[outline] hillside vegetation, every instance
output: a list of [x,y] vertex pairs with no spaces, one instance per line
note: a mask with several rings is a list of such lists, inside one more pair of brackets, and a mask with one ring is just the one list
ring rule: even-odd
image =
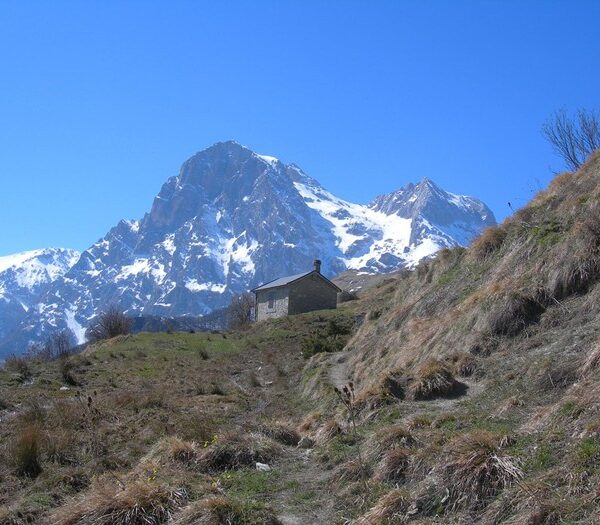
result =
[[497,227],[488,230],[467,249],[442,250],[435,260],[382,280],[335,311],[316,312],[257,324],[244,332],[148,334],[120,337],[92,345],[78,357],[46,363],[10,359],[0,377],[0,524],[40,523],[93,524],[404,524],[544,524],[600,522],[600,227],[600,156],[596,155],[576,173],[561,174],[527,206]]

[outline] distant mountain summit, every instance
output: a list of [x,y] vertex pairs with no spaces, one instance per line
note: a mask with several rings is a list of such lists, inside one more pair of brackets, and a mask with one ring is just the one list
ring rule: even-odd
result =
[[[169,178],[155,199],[149,212],[140,221],[121,221],[87,250],[64,272],[55,272],[48,286],[40,288],[33,297],[21,302],[23,311],[17,324],[0,320],[0,348],[20,350],[28,339],[36,339],[51,330],[68,326],[82,342],[85,326],[106,305],[116,304],[133,315],[179,316],[204,314],[228,304],[231,296],[277,277],[302,272],[318,257],[323,261],[323,272],[330,277],[349,268],[367,272],[386,272],[413,265],[441,248],[466,244],[486,226],[495,224],[493,213],[479,200],[446,192],[427,179],[376,199],[368,205],[354,204],[335,197],[294,164],[285,164],[275,157],[258,154],[234,141],[218,143],[196,154],[183,163],[178,176]],[[3,273],[0,273],[0,299],[2,295]]]

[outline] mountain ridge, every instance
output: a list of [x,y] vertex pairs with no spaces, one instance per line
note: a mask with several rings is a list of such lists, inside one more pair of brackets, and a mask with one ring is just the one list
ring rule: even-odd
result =
[[[82,252],[78,260],[38,295],[36,314],[27,315],[12,331],[22,332],[16,339],[21,345],[54,329],[70,328],[82,343],[86,324],[104,307],[114,303],[132,315],[167,316],[202,315],[227,305],[232,295],[282,275],[298,273],[311,265],[313,258],[322,258],[325,275],[333,276],[349,269],[365,272],[388,272],[415,265],[441,248],[466,244],[485,227],[495,224],[494,213],[479,199],[447,193],[428,179],[377,198],[367,205],[351,203],[332,194],[295,164],[285,164],[275,157],[259,154],[233,140],[215,144],[193,155],[182,164],[178,175],[168,178],[156,196],[149,211],[140,220],[120,220],[104,237]],[[0,350],[7,343],[0,339]]]

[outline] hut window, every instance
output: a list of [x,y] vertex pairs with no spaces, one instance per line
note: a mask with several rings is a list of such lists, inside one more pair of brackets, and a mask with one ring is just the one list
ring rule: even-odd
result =
[[268,297],[268,308],[270,309],[274,308],[274,304],[275,296],[274,292],[269,292]]

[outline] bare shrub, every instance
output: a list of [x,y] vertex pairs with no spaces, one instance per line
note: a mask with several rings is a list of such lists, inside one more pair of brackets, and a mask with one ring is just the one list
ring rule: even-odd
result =
[[501,226],[493,226],[485,229],[473,242],[470,247],[470,253],[477,259],[481,260],[493,254],[501,247],[505,240],[507,235],[507,232],[505,228]]
[[228,325],[230,329],[246,329],[252,324],[254,308],[254,295],[250,293],[244,293],[235,296],[232,298],[227,310]]
[[157,482],[136,480],[124,484],[118,484],[112,479],[105,479],[95,483],[82,497],[56,510],[51,517],[51,522],[55,524],[68,525],[157,525],[167,522],[175,510],[181,507],[188,499],[187,491],[183,488],[172,488]]
[[442,467],[442,473],[450,493],[449,503],[453,509],[464,508],[481,508],[491,499],[511,484],[520,480],[523,475],[517,460],[505,453],[501,448],[505,441],[505,436],[485,431],[474,431],[459,436],[450,442],[446,449],[446,460]]
[[74,386],[79,385],[73,373],[75,366],[72,360],[65,357],[60,360],[59,367],[61,377],[64,383],[68,385]]
[[29,345],[25,354],[27,359],[50,361],[62,358],[67,357],[73,354],[76,343],[73,333],[69,329],[65,329],[50,334],[43,343],[34,343]]
[[15,467],[16,473],[21,476],[32,478],[36,477],[42,472],[41,459],[40,454],[43,441],[43,435],[40,429],[35,425],[25,425],[18,433],[15,438],[15,442],[12,448],[12,456]]
[[17,356],[14,354],[10,354],[12,355],[7,356],[4,363],[4,368],[18,375],[19,381],[25,381],[31,377],[31,370],[29,365],[26,359],[22,357]]
[[430,359],[423,364],[419,369],[413,382],[409,388],[409,397],[414,400],[426,400],[438,397],[452,397],[464,393],[465,389],[465,385],[457,381],[450,370],[441,361],[434,359]]
[[592,152],[600,148],[600,121],[596,112],[582,109],[577,111],[576,117],[569,116],[566,110],[562,109],[555,112],[542,126],[542,133],[550,143],[554,150],[563,160],[569,169],[575,171],[579,169]]
[[132,326],[132,319],[115,306],[112,306],[100,314],[86,332],[86,337],[92,342],[108,339],[121,335],[125,335],[129,334]]

